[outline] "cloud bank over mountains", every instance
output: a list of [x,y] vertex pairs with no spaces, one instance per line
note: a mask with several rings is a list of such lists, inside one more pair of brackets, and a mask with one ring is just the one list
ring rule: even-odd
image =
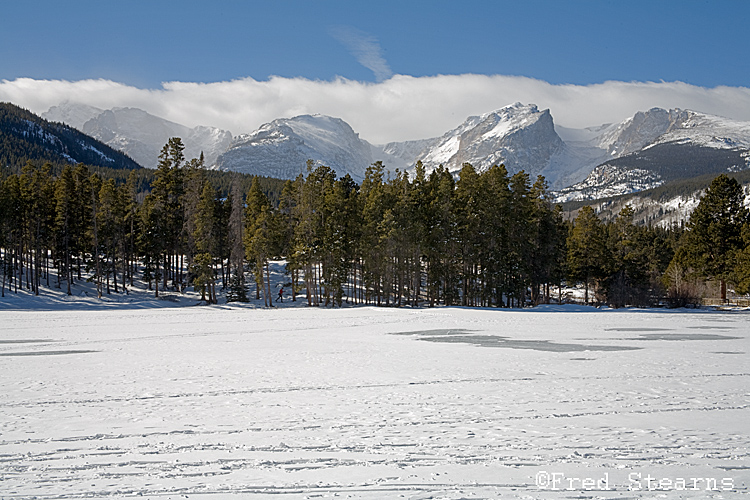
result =
[[688,109],[750,122],[750,88],[721,86],[712,88],[700,87],[680,82],[631,82],[611,81],[590,85],[555,85],[536,79],[514,76],[463,74],[426,77],[395,75],[378,83],[367,83],[340,78],[329,81],[275,77],[260,81],[249,78],[213,83],[165,82],[160,89],[143,89],[103,79],[74,81],[21,79],[0,81],[0,101],[8,101],[40,114],[65,101],[81,103],[100,108],[135,107],[160,117],[191,127],[202,125],[230,130],[235,135],[250,132],[275,119],[318,113],[343,119],[372,144],[436,137],[461,123],[467,116],[483,114],[514,102],[533,103],[541,109],[549,108],[557,125],[580,128],[621,121],[637,112],[655,107]]

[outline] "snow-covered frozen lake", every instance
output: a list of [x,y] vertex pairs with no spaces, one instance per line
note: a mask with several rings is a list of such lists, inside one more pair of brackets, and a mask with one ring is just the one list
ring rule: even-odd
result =
[[573,306],[514,311],[449,308],[424,309],[348,308],[338,310],[299,308],[271,310],[218,306],[202,307],[60,311],[0,310],[0,498],[102,498],[138,495],[162,498],[333,498],[743,498],[750,493],[750,313],[745,312],[679,311],[603,311]]

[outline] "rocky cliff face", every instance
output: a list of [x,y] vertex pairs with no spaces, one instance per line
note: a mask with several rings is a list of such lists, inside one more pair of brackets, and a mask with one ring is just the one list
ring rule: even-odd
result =
[[657,107],[645,112],[639,112],[629,119],[608,128],[592,142],[598,147],[606,151],[609,158],[616,158],[639,150],[656,140],[660,136],[669,130],[680,117],[681,110],[664,110]]
[[536,106],[517,103],[484,115],[469,117],[464,123],[436,139],[406,143],[393,143],[386,145],[385,151],[399,156],[412,165],[421,159],[428,172],[441,164],[453,172],[459,170],[464,163],[470,163],[479,171],[483,171],[495,164],[503,163],[512,174],[523,169],[533,176],[544,173],[554,181],[565,174],[566,166],[557,161],[556,165],[562,168],[552,171],[549,167],[565,153],[565,145],[555,130],[554,123],[549,110],[539,110]]

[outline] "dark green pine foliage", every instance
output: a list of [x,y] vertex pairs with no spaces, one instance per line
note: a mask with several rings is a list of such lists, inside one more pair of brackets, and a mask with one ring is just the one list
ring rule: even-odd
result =
[[[98,237],[100,244],[100,252],[102,256],[102,269],[103,277],[106,281],[106,293],[110,294],[113,288],[115,293],[119,293],[120,286],[124,284],[125,269],[124,271],[126,235],[125,219],[126,215],[126,203],[124,190],[117,187],[113,179],[101,183],[98,197],[97,218]],[[121,270],[122,281],[118,282],[118,274]],[[113,283],[110,287],[110,278]]]
[[63,280],[66,284],[66,291],[68,295],[72,294],[71,287],[73,279],[73,263],[75,258],[73,237],[74,209],[75,180],[71,166],[66,166],[57,180],[55,188],[54,200],[55,204],[55,233],[57,237],[55,257],[60,263],[57,286],[60,287]]
[[721,300],[726,300],[726,283],[734,278],[735,264],[741,250],[745,248],[742,231],[744,225],[748,223],[748,210],[743,205],[744,197],[743,189],[735,179],[723,174],[714,179],[690,217],[687,227],[684,258],[689,265],[701,275],[720,281]]
[[245,256],[248,262],[252,263],[256,286],[256,299],[259,299],[262,291],[265,306],[273,308],[273,302],[271,294],[271,289],[269,267],[269,260],[273,253],[273,235],[271,206],[267,198],[261,189],[259,180],[254,180],[246,198],[245,225],[244,236]]
[[352,270],[356,240],[359,227],[357,223],[357,200],[358,192],[356,183],[348,175],[324,186],[326,191],[323,197],[323,212],[321,216],[323,220],[320,257],[322,270],[322,285],[323,305],[342,305],[346,285]]
[[483,245],[482,231],[484,221],[480,214],[480,210],[482,202],[480,198],[480,176],[471,164],[465,163],[460,171],[455,190],[455,208],[457,236],[460,250],[461,272],[462,279],[461,304],[465,306],[476,306],[475,299],[480,295],[480,262],[473,256],[478,256]]
[[455,182],[452,175],[444,167],[440,166],[431,172],[424,186],[422,196],[422,207],[419,212],[423,221],[424,238],[422,242],[422,254],[425,265],[427,301],[431,307],[441,303],[448,305],[456,304],[459,299],[457,287],[459,282],[458,245],[454,208],[455,192]]
[[608,244],[612,257],[606,285],[607,293],[607,301],[611,306],[620,307],[627,305],[648,305],[651,282],[649,278],[649,248],[648,228],[634,225],[632,221],[634,211],[630,206],[623,208],[614,221],[608,225]]
[[183,282],[182,263],[179,259],[184,253],[184,240],[183,236],[184,218],[184,173],[182,167],[184,160],[184,146],[180,138],[170,138],[161,151],[155,180],[152,186],[152,195],[156,198],[163,219],[160,223],[162,227],[163,240],[163,270],[162,279],[163,288],[167,288],[168,280],[172,279],[172,286],[176,288]]
[[226,207],[229,212],[227,226],[227,242],[229,249],[229,283],[227,291],[227,302],[247,302],[248,300],[245,277],[244,261],[245,255],[243,238],[244,232],[244,208],[240,182],[234,182],[231,187],[226,202]]
[[200,288],[202,300],[212,304],[217,303],[215,283],[215,269],[214,264],[219,252],[217,214],[216,193],[210,183],[205,182],[197,204],[194,216],[193,233],[196,252],[192,266],[195,286]]
[[583,282],[585,293],[584,300],[587,305],[589,302],[589,292],[592,287],[598,287],[607,276],[610,263],[610,255],[606,238],[605,226],[590,206],[584,206],[580,211],[574,222],[573,227],[567,240],[569,277],[575,282]]
[[531,300],[534,305],[550,302],[551,298],[550,286],[555,284],[560,285],[564,277],[564,263],[566,252],[565,246],[567,233],[567,229],[563,222],[562,209],[559,205],[553,206],[546,181],[539,175],[530,192],[532,205],[529,222],[530,240],[530,250],[528,257],[530,264],[530,276]]
[[362,233],[359,249],[361,257],[361,272],[365,298],[365,303],[385,304],[389,301],[386,295],[390,276],[386,276],[386,266],[388,259],[386,249],[388,225],[390,221],[386,217],[389,206],[388,196],[384,182],[384,167],[382,162],[376,162],[367,168],[364,180],[360,191],[362,207]]
[[482,232],[480,236],[479,258],[484,278],[484,284],[482,293],[483,305],[488,306],[501,306],[505,305],[504,297],[511,292],[507,279],[510,274],[510,260],[512,256],[512,251],[510,247],[510,237],[512,230],[511,222],[510,203],[511,196],[508,173],[503,165],[494,165],[481,175],[478,196],[479,196],[478,215],[481,220],[479,227]]

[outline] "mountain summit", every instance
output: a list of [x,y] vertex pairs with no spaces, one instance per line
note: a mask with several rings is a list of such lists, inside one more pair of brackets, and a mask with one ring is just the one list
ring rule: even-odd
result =
[[360,181],[364,178],[367,167],[375,161],[382,160],[391,168],[406,167],[404,162],[384,154],[368,142],[360,138],[346,122],[340,119],[322,115],[303,115],[287,119],[278,119],[264,125],[253,133],[239,136],[228,150],[218,158],[215,167],[222,170],[230,170],[257,175],[275,177],[285,179],[293,179],[298,175],[305,172],[307,160],[312,159],[316,165],[324,164],[336,171],[339,176],[350,174],[355,181]]
[[557,197],[559,201],[593,199],[635,192],[659,186],[666,182],[709,174],[750,169],[750,123],[730,120],[689,110],[653,108],[645,112],[640,112],[620,123],[606,127],[597,135],[577,144],[581,147],[598,148],[605,156],[584,180],[560,190]]
[[469,162],[481,172],[495,164],[504,163],[510,172],[525,170],[533,175],[542,174],[553,180],[560,176],[548,168],[555,163],[552,159],[564,153],[564,143],[555,130],[553,120],[549,110],[539,110],[535,104],[527,105],[517,103],[480,116],[471,116],[456,128],[435,139],[423,141],[419,150],[413,147],[409,148],[403,143],[389,143],[384,148],[385,152],[400,156],[411,165],[420,159],[429,172],[441,164],[449,170],[454,171],[459,170],[464,163]]
[[47,119],[64,122],[118,150],[123,151],[145,167],[153,168],[157,166],[159,153],[170,137],[180,137],[185,145],[185,159],[198,158],[203,151],[207,166],[213,164],[221,153],[227,150],[232,141],[232,134],[227,131],[211,127],[200,126],[191,128],[158,117],[137,108],[116,108],[104,110],[82,104],[66,102],[58,106],[54,106],[41,116]]

